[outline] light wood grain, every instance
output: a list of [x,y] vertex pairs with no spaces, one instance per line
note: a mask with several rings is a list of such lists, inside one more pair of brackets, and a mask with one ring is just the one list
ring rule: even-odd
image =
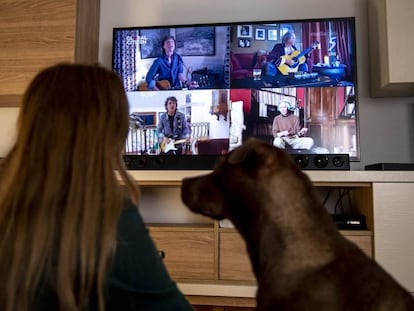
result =
[[[255,281],[255,279],[248,256],[245,244],[240,235],[232,229],[223,229],[220,233],[220,243],[219,254],[220,262],[219,275],[221,280],[248,281]],[[372,257],[372,235],[370,231],[341,231],[342,234],[349,240],[355,244],[365,253],[370,257]]]
[[[220,311],[246,311],[255,310],[256,302],[255,298],[231,297],[226,297],[220,296],[216,297],[212,296],[185,296],[192,305],[203,305],[204,307],[199,310]],[[211,309],[205,309],[205,306],[211,306]],[[197,311],[200,309],[196,308]]]
[[414,269],[412,269],[414,258],[414,183],[402,183],[398,184],[390,183],[374,183],[373,187],[374,207],[373,211],[374,215],[375,247],[375,259],[400,282],[405,287],[410,291],[414,293]]
[[212,280],[216,279],[214,232],[210,229],[189,231],[183,231],[173,228],[170,230],[158,230],[155,228],[150,228],[151,235],[158,249],[165,253],[164,261],[172,277],[176,280]]
[[0,40],[3,45],[0,51],[0,95],[15,95],[22,94],[32,78],[38,71],[46,66],[63,61],[74,61],[76,13],[76,0],[63,0],[59,1],[47,0],[30,1],[26,0],[3,1],[0,16]]
[[220,279],[225,280],[244,280],[255,281],[255,277],[253,273],[249,258],[248,257],[245,243],[238,232],[220,232],[220,245],[219,252],[220,264],[219,273]]
[[357,231],[361,234],[348,234],[343,232],[343,235],[349,240],[359,247],[365,254],[372,258],[373,254],[372,245],[373,244],[371,232],[370,231],[365,234],[363,232]]
[[20,105],[20,97],[38,71],[48,66],[61,62],[73,62],[96,63],[98,55],[99,19],[99,0],[78,1],[74,0],[39,0],[35,1],[23,0],[2,1],[0,13],[0,107],[16,107]]
[[[304,171],[304,172],[316,186],[347,187],[370,187],[372,182],[393,182],[397,183],[404,182],[414,182],[414,171]],[[135,179],[139,185],[146,186],[159,186],[163,185],[170,186],[181,186],[182,179],[186,177],[192,177],[209,173],[212,171],[210,170],[130,170],[129,173],[133,179]]]

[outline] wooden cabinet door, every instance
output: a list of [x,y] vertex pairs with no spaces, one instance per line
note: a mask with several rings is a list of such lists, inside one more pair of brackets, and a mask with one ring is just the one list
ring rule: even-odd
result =
[[372,232],[370,231],[365,232],[363,231],[343,231],[342,234],[349,240],[355,244],[367,255],[368,255],[371,259],[373,254],[372,251]]
[[374,183],[373,186],[374,213],[373,217],[374,221],[374,241],[375,259],[392,275],[404,286],[410,291],[414,293],[414,269],[412,269],[414,258],[414,209],[413,205],[414,197],[414,183]]
[[170,228],[166,227],[162,228],[152,227],[150,230],[151,235],[158,249],[165,254],[164,261],[171,276],[176,280],[184,280],[188,279],[195,280],[212,280],[216,279],[215,259],[215,252],[214,233],[213,229],[199,229],[193,228],[190,230],[175,228]]
[[219,243],[219,279],[222,280],[251,281],[255,281],[255,277],[247,254],[245,243],[238,232],[220,232]]
[[[246,250],[245,244],[238,232],[220,232],[219,261],[219,278],[223,280],[250,281],[255,281],[255,279]],[[371,231],[342,231],[341,233],[349,240],[356,244],[364,252],[370,257],[372,257],[372,240]]]

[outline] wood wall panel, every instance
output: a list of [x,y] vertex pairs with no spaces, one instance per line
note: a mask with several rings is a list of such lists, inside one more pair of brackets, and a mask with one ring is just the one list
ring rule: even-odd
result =
[[0,12],[0,106],[19,106],[21,97],[30,81],[38,71],[50,65],[61,62],[97,62],[99,29],[99,0],[35,0],[3,0]]
[[48,0],[16,0],[14,1],[3,1],[0,16],[0,40],[2,44],[0,55],[0,95],[15,95],[22,94],[32,78],[41,68],[57,62],[74,60],[75,38],[76,14],[76,0],[62,0],[58,1]]

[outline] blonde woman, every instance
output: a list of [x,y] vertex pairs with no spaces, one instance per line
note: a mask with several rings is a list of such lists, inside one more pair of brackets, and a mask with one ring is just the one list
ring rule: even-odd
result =
[[[171,279],[152,241],[137,209],[138,193],[133,182],[127,175],[122,158],[122,152],[129,125],[127,100],[122,84],[117,75],[99,66],[60,64],[41,71],[30,84],[24,95],[18,121],[18,133],[14,146],[1,164],[0,179],[0,309],[8,311],[15,310],[193,310]],[[120,186],[115,171],[119,173],[125,187]]]

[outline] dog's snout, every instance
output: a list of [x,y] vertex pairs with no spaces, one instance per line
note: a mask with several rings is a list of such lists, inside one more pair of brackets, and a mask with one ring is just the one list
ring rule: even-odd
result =
[[191,208],[191,207],[194,203],[198,201],[198,192],[193,190],[193,188],[196,178],[184,178],[182,181],[181,194],[181,198],[184,203],[189,207]]

